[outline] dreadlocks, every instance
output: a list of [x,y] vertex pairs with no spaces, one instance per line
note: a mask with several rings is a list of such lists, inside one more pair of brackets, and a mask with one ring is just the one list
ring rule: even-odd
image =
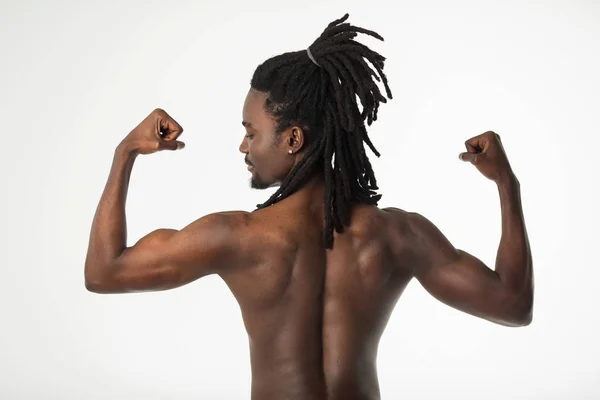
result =
[[[351,202],[377,205],[381,195],[376,194],[377,185],[375,176],[363,145],[363,140],[378,158],[380,155],[369,138],[364,121],[370,126],[376,120],[379,104],[387,102],[374,80],[383,83],[388,98],[393,99],[383,70],[385,57],[352,39],[360,32],[384,41],[381,36],[375,32],[345,23],[350,15],[346,14],[342,18],[331,22],[309,48],[318,65],[311,61],[306,50],[286,53],[271,58],[258,66],[251,80],[251,88],[268,94],[264,107],[273,117],[276,123],[276,136],[295,124],[301,126],[306,135],[307,150],[305,155],[284,179],[280,187],[265,203],[257,205],[258,209],[267,207],[285,198],[299,189],[320,168],[324,168],[325,178],[325,217],[326,227],[323,237],[325,247],[329,249],[333,247],[333,226],[339,234],[350,224]],[[364,110],[358,111],[357,96]],[[375,71],[366,63],[365,58],[374,67]]]

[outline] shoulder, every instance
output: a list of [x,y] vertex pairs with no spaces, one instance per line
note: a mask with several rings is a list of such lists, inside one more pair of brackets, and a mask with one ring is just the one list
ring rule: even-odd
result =
[[388,215],[388,233],[396,254],[402,265],[414,272],[420,263],[421,258],[425,255],[435,250],[434,247],[440,243],[439,230],[425,217],[417,212],[404,210],[392,207],[383,209]]
[[403,233],[403,259],[409,265],[413,272],[418,273],[428,269],[432,266],[439,265],[445,265],[457,259],[461,253],[452,245],[448,239],[435,224],[423,215],[417,212],[409,212],[403,211],[402,215],[396,212],[396,218],[402,218],[402,221],[397,223]]
[[244,227],[248,225],[249,213],[244,211],[223,211],[209,214],[199,218],[181,230],[204,234],[213,233],[211,234],[218,237],[223,236],[231,236],[243,234]]
[[402,240],[408,244],[413,249],[434,246],[441,238],[441,233],[437,227],[427,218],[418,212],[401,210],[401,209],[391,207],[383,210],[389,213],[390,225],[394,233],[401,236]]
[[207,215],[196,221],[201,228],[201,235],[204,241],[213,243],[216,248],[229,265],[250,265],[259,261],[261,254],[272,248],[269,244],[280,243],[282,237],[273,226],[272,221],[261,214],[244,211],[223,211]]
[[383,211],[388,214],[393,218],[399,218],[402,216],[407,214],[408,212],[404,210],[394,207],[387,207],[380,209]]
[[224,229],[240,229],[248,225],[251,213],[244,211],[223,211],[206,215],[199,219],[204,219],[211,224],[216,225]]
[[197,219],[182,229],[181,230],[182,235],[181,240],[188,242],[195,248],[194,253],[200,253],[199,256],[210,258],[223,267],[236,264],[239,260],[239,254],[244,252],[248,246],[248,229],[250,213],[243,211],[225,211],[208,214]]
[[407,231],[411,217],[414,213],[409,212],[395,207],[387,207],[380,210],[384,212],[386,218],[387,226],[388,226],[392,234],[400,234],[404,237]]
[[388,207],[383,209],[388,215],[390,225],[394,231],[399,231],[406,235],[412,236],[424,233],[427,229],[431,229],[433,225],[427,218],[417,212],[403,210],[395,207]]

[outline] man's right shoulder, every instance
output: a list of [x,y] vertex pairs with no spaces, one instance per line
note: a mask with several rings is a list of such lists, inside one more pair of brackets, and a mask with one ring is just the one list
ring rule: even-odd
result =
[[231,211],[222,211],[213,213],[208,216],[218,222],[218,225],[227,230],[229,244],[226,256],[228,267],[223,269],[220,273],[221,277],[225,277],[261,263],[264,257],[264,253],[270,251],[272,247],[269,244],[269,232],[261,222],[262,218],[255,213],[239,210],[233,210]]
[[254,212],[240,211],[226,211],[217,213],[220,217],[228,220],[233,228],[237,231],[236,238],[236,243],[240,250],[246,257],[250,257],[251,253],[261,254],[272,247],[271,245],[273,241],[278,242],[282,235],[275,229],[279,224],[274,224],[270,215],[259,210]]

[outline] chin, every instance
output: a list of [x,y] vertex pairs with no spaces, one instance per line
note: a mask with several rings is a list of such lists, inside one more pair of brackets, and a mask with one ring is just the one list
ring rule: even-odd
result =
[[269,184],[265,183],[259,179],[253,178],[251,178],[250,181],[250,186],[252,189],[256,189],[261,190],[269,188],[270,186]]
[[278,187],[281,186],[281,181],[267,182],[264,181],[259,178],[261,177],[252,177],[250,180],[250,187],[254,189],[262,190],[274,187]]

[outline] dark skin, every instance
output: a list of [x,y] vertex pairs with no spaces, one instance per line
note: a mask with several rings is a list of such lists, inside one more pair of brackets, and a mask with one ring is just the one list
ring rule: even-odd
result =
[[[252,377],[252,399],[311,399],[375,400],[380,398],[376,367],[378,344],[394,306],[411,279],[416,278],[435,298],[461,311],[505,326],[524,326],[532,322],[533,276],[531,255],[521,207],[519,183],[510,166],[498,134],[487,132],[468,140],[461,159],[472,164],[485,176],[497,184],[502,209],[502,233],[494,271],[465,251],[456,249],[428,219],[417,213],[394,208],[381,209],[370,205],[355,205],[352,210],[352,223],[343,234],[334,233],[334,248],[325,250],[322,239],[324,227],[324,178],[318,174],[299,191],[272,206],[250,213],[241,211],[221,212],[202,217],[180,230],[158,229],[143,237],[134,246],[126,247],[125,201],[131,169],[137,155],[176,149],[182,127],[163,110],[156,109],[127,136],[116,149],[111,171],[93,222],[85,269],[86,289],[96,293],[123,293],[174,289],[211,274],[218,274],[226,283],[239,303],[250,342]],[[244,105],[243,116],[246,133],[239,149],[251,165],[251,185],[257,188],[276,186],[302,157],[307,146],[302,128],[294,125],[276,138],[274,120],[263,109],[265,94],[250,89]]]

